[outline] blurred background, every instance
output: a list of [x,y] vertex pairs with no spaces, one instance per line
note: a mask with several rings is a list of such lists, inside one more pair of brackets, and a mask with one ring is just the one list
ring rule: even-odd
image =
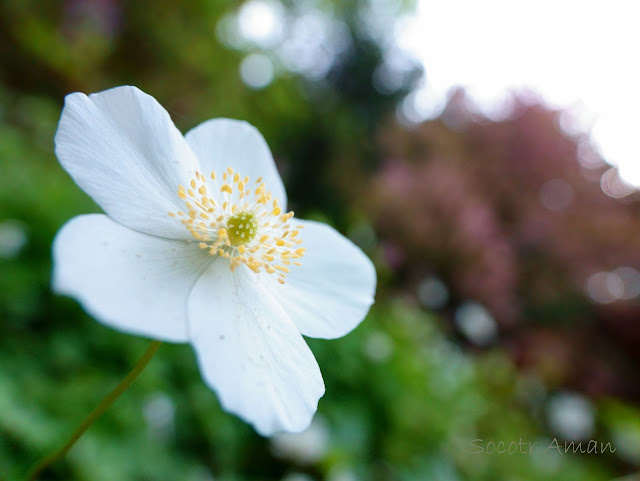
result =
[[[131,83],[157,98],[183,132],[211,117],[241,118],[257,126],[271,146],[297,216],[329,222],[361,247],[376,263],[379,279],[376,303],[365,322],[350,335],[335,341],[308,340],[323,372],[327,389],[311,428],[303,434],[262,439],[246,424],[221,410],[215,395],[203,384],[189,345],[164,345],[140,378],[43,480],[311,481],[404,480],[466,481],[535,480],[608,480],[640,471],[640,196],[634,186],[638,166],[636,134],[637,85],[630,69],[633,27],[621,1],[597,8],[572,2],[552,7],[550,2],[448,2],[385,0],[281,0],[153,2],[114,0],[2,0],[0,10],[0,478],[16,479],[37,459],[54,449],[134,364],[149,342],[111,330],[92,320],[75,301],[50,293],[51,241],[58,228],[73,215],[100,211],[59,166],[53,152],[53,138],[65,94],[75,91],[92,92]],[[531,451],[497,454],[491,443],[538,443]],[[587,453],[564,453],[565,442],[599,443]]]

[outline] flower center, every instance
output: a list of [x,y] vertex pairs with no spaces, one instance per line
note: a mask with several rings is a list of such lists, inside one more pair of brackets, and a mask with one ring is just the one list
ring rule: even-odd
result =
[[258,228],[258,224],[253,213],[249,211],[243,211],[230,217],[227,219],[227,233],[231,245],[236,247],[252,241],[256,236]]
[[178,185],[178,195],[185,203],[186,211],[170,212],[168,215],[179,219],[197,241],[200,248],[207,251],[212,256],[217,256],[229,259],[232,271],[242,263],[256,273],[263,272],[277,276],[279,282],[283,284],[286,274],[291,266],[301,266],[298,260],[304,256],[305,248],[300,247],[302,240],[299,236],[301,225],[293,227],[289,222],[293,216],[293,212],[283,213],[276,200],[267,189],[261,177],[251,184],[248,177],[243,177],[231,168],[227,168],[219,181],[215,172],[211,172],[209,179],[197,171],[188,188]]

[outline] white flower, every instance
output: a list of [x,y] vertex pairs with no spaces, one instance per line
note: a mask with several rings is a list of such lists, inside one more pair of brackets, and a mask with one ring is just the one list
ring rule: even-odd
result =
[[286,213],[286,194],[267,145],[257,130],[245,122],[226,119],[211,119],[182,136],[166,112],[153,98],[134,87],[124,86],[88,96],[78,92],[67,96],[55,140],[57,157],[76,183],[104,209],[106,215],[82,215],[63,225],[53,244],[55,291],[74,297],[100,322],[123,331],[169,342],[190,342],[195,349],[203,379],[217,393],[224,408],[251,423],[262,436],[281,431],[300,432],[308,426],[325,387],[316,361],[302,337],[338,338],[357,326],[372,305],[376,279],[372,263],[357,247],[326,224],[292,218],[293,212]]

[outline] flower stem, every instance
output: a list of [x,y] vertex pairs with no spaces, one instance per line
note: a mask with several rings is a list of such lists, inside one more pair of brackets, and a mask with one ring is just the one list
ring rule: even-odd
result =
[[134,367],[127,375],[100,403],[80,424],[66,443],[58,449],[35,464],[28,473],[27,481],[35,481],[40,473],[46,468],[54,462],[65,455],[96,419],[130,386],[147,365],[161,344],[161,341],[153,341]]

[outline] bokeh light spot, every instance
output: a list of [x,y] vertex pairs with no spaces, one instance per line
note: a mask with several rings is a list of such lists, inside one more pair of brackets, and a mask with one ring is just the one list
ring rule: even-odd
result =
[[273,81],[274,75],[274,68],[270,59],[266,55],[256,53],[247,56],[240,64],[240,75],[243,82],[252,89],[261,89],[267,86]]
[[283,33],[284,11],[282,5],[276,1],[253,0],[244,3],[238,12],[237,20],[240,34],[246,40],[262,47],[266,48],[275,46],[281,41]]
[[565,439],[576,441],[584,440],[588,438],[593,434],[595,427],[594,408],[590,401],[578,393],[562,392],[553,396],[548,403],[547,410],[548,421],[552,430]]
[[456,325],[462,334],[472,343],[481,346],[486,346],[493,342],[497,336],[497,326],[493,317],[484,306],[474,302],[466,302],[456,309],[454,318]]
[[420,282],[417,289],[417,294],[420,301],[425,307],[432,309],[438,309],[443,307],[449,300],[449,293],[447,287],[441,280],[436,277],[427,277]]

